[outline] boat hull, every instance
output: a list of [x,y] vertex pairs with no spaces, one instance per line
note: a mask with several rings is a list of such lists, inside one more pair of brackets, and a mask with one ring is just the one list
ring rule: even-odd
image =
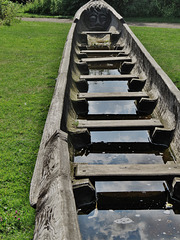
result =
[[[82,76],[88,75],[88,63],[93,69],[93,60],[89,63],[81,60],[87,58],[88,50],[93,50],[97,44],[99,48],[115,50],[114,45],[120,51],[124,50],[133,60],[130,65],[127,58],[124,72],[132,67],[131,74],[140,78],[141,75],[146,76],[146,82],[143,90],[153,99],[159,99],[152,113],[160,119],[168,133],[165,140],[162,144],[169,144],[175,156],[177,162],[180,162],[180,93],[170,79],[147,51],[118,13],[111,7],[103,1],[92,1],[81,7],[76,14],[67,38],[61,63],[54,93],[45,125],[43,134],[37,159],[31,184],[30,195],[30,202],[31,206],[35,207],[37,212],[34,239],[59,239],[76,240],[81,239],[76,212],[76,206],[72,188],[72,178],[74,173],[71,168],[72,152],[72,146],[78,149],[84,148],[90,141],[90,137],[87,128],[77,129],[77,125],[76,121],[77,115],[86,115],[88,110],[88,105],[86,99],[78,99],[78,93],[87,91],[87,81]],[[97,4],[104,15],[93,25],[93,16],[90,22],[83,20],[88,18]],[[94,39],[99,38],[98,31],[103,39],[103,45],[101,41],[93,43]],[[114,66],[115,60],[111,59],[114,62],[108,61],[109,67]],[[123,66],[119,58],[116,67]],[[91,47],[87,49],[86,42],[91,42]],[[100,63],[102,68],[103,64],[104,55],[103,55]],[[78,140],[80,135],[81,141]]]

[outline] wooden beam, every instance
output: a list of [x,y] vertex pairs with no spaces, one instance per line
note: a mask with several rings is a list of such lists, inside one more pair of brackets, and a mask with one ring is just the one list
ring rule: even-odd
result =
[[142,98],[148,98],[149,96],[144,92],[111,92],[107,93],[79,93],[78,96],[79,99],[84,99],[84,98],[88,100],[88,101],[101,100],[138,100]]
[[94,35],[99,34],[111,34],[109,35],[114,34],[119,34],[119,32],[115,32],[105,31],[84,31],[79,34],[90,34]]
[[115,54],[118,53],[116,54],[121,53],[125,54],[125,51],[119,50],[104,50],[98,49],[100,50],[81,50],[81,53],[94,54],[102,54],[100,53],[109,54]]
[[82,75],[81,74],[80,79],[84,79],[88,81],[112,81],[110,80],[122,81],[126,80],[126,81],[131,79],[133,78],[137,78],[137,76],[136,75],[128,74],[119,75],[121,74],[117,75]]
[[113,181],[124,180],[128,181],[135,180],[169,180],[174,178],[175,177],[180,177],[180,166],[179,164],[175,164],[170,166],[165,164],[157,164],[159,165],[151,164],[133,164],[109,165],[78,164],[75,169],[75,178],[89,178],[94,180],[95,181]]
[[159,120],[155,119],[149,119],[143,120],[139,119],[137,120],[95,120],[78,120],[78,128],[87,128],[92,131],[107,131],[126,130],[152,130],[156,127],[163,127]]
[[117,62],[124,61],[131,61],[131,58],[127,56],[122,56],[124,57],[106,57],[102,58],[104,57],[96,58],[82,58],[81,61],[84,62],[89,63],[104,62],[112,62],[119,61]]

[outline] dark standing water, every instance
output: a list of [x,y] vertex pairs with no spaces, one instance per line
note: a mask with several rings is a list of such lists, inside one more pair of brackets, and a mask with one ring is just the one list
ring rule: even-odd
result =
[[155,240],[180,240],[179,222],[179,215],[175,215],[172,210],[116,210],[111,210],[106,211],[100,210],[102,211],[95,210],[87,216],[85,215],[79,215],[79,223],[83,239],[86,240],[150,240],[148,239]]
[[[119,202],[119,208],[113,209],[113,203],[111,208],[105,209],[99,204],[97,208],[87,215],[83,215],[82,213],[78,216],[79,224],[83,240],[169,240],[180,240],[180,216],[173,211],[173,206],[169,201],[168,194],[166,199],[164,199],[164,205],[160,207],[157,202],[157,208],[153,206],[156,205],[152,197],[152,202],[153,208],[148,202],[147,206],[143,199],[131,199],[127,198],[127,201],[137,201],[137,208],[136,204],[133,210],[128,208],[125,203],[122,207],[123,202]],[[74,162],[78,163],[99,164],[160,164],[164,163],[165,157],[163,152],[139,153],[135,153],[129,148],[129,153],[121,153],[113,152],[109,153],[105,151],[91,152],[88,154],[80,156],[75,156]],[[164,182],[162,181],[119,181],[105,182],[101,181],[95,183],[97,194],[110,193],[118,193],[122,197],[128,193],[142,197],[155,192],[161,193],[165,193]],[[125,143],[140,142],[149,143],[149,135],[148,131],[116,131],[108,132],[91,132],[91,143]],[[136,108],[133,101],[89,101],[89,114],[136,114]],[[127,82],[117,81],[93,81],[89,83],[89,92],[128,92]],[[118,70],[112,70],[106,69],[104,70],[90,70],[90,75],[105,75],[120,74]],[[169,153],[166,157],[166,161],[174,161]]]

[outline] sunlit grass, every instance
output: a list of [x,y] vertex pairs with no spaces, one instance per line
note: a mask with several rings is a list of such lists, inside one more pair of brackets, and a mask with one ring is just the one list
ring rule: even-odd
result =
[[35,213],[29,204],[29,188],[44,125],[49,106],[53,92],[56,78],[58,73],[59,64],[67,34],[70,26],[69,24],[24,22],[6,28],[5,26],[0,27],[0,123],[0,211],[0,239],[32,239],[34,227]]
[[179,89],[180,89],[180,51],[179,45],[180,39],[180,29],[161,28],[141,27],[131,27],[131,28],[136,35],[149,52],[168,75]]

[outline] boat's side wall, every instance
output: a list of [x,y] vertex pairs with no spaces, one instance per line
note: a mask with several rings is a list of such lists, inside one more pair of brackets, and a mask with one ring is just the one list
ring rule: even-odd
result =
[[75,204],[71,180],[71,171],[69,157],[67,134],[62,130],[61,126],[66,96],[66,91],[69,79],[68,79],[70,68],[70,63],[73,41],[74,34],[76,27],[76,23],[73,23],[67,38],[57,80],[56,86],[46,121],[34,172],[31,184],[30,193],[30,204],[36,208],[36,219],[34,235],[34,239],[40,239],[77,240],[81,239],[77,217]]
[[171,147],[175,155],[177,161],[180,161],[180,145],[179,141],[180,137],[180,92],[173,83],[172,81],[152,57],[130,29],[126,23],[123,26],[122,36],[131,50],[131,54],[135,56],[137,61],[137,65],[143,70],[147,77],[147,82],[145,86],[145,90],[149,92],[152,97],[158,97],[158,104],[155,110],[155,112],[167,128],[171,129],[175,128],[174,136],[171,145]]

